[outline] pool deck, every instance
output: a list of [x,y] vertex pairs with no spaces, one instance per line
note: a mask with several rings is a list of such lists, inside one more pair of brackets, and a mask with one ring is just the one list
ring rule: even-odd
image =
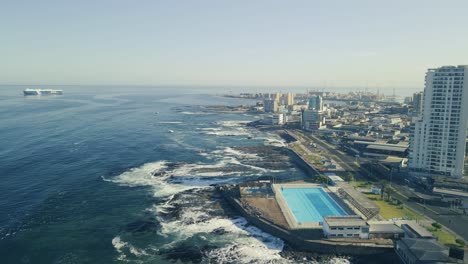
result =
[[268,198],[254,197],[256,198],[242,198],[240,199],[253,207],[258,211],[266,218],[270,220],[276,224],[283,227],[288,228],[290,227],[287,222],[275,198],[274,197]]
[[295,217],[281,191],[282,188],[302,188],[306,189],[313,188],[321,188],[331,197],[333,201],[337,204],[349,215],[355,215],[354,211],[349,208],[335,193],[336,190],[325,187],[319,184],[303,183],[289,183],[287,184],[273,184],[272,187],[273,191],[275,194],[276,200],[288,224],[291,229],[322,229],[322,226],[320,222],[298,222]]

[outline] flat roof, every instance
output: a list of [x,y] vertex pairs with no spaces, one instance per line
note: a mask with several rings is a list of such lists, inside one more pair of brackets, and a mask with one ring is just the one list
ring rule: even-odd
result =
[[389,163],[400,163],[405,160],[407,160],[407,158],[404,158],[392,156],[386,156],[388,157],[384,160],[380,162]]
[[325,217],[323,221],[327,222],[328,226],[340,227],[359,226],[365,226],[368,224],[361,217],[357,216],[343,216],[341,217]]
[[436,193],[448,195],[459,196],[464,197],[468,197],[468,192],[464,192],[459,190],[455,190],[440,188],[434,187],[433,190],[434,193]]
[[373,222],[375,223],[369,223],[370,229],[370,233],[404,233],[404,231],[393,223],[379,223]]
[[368,198],[358,191],[356,189],[345,182],[339,182],[338,181],[337,186],[341,188],[353,198],[356,202],[360,204],[364,207],[368,209],[375,209],[379,210],[380,208]]
[[406,238],[402,238],[399,242],[406,245],[406,248],[400,247],[400,249],[406,251],[410,251],[419,261],[424,262],[426,261],[432,263],[449,263],[450,259],[448,257],[447,250],[443,247],[433,240],[422,239]]
[[433,234],[413,220],[399,220],[394,223],[402,228],[405,225],[410,228],[410,229],[421,237],[433,237]]
[[408,147],[409,145],[403,142],[404,143],[393,144],[378,142],[373,142],[361,141],[357,140],[352,143],[358,144],[375,145],[382,146],[386,146],[388,145],[393,146],[404,147]]
[[335,175],[331,175],[329,176],[327,175],[328,178],[334,182],[343,182],[344,180],[340,177]]
[[407,146],[403,147],[399,146],[392,146],[374,145],[369,145],[365,148],[369,149],[384,150],[390,151],[403,152],[405,152],[406,151],[408,147]]

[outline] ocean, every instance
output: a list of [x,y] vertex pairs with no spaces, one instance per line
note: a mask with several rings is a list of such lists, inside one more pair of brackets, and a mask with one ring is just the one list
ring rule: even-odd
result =
[[208,89],[166,89],[162,87],[90,87],[64,86],[64,96],[36,97],[24,97],[21,93],[23,86],[1,86],[0,91],[0,263],[297,263],[282,253],[285,242],[252,226],[227,207],[214,191],[214,186],[270,177],[287,179],[304,177],[304,173],[288,162],[271,169],[264,157],[256,153],[256,149],[267,148],[278,149],[286,144],[278,136],[246,127],[245,123],[255,120],[257,116],[243,113],[218,113],[206,110],[208,105],[249,105],[256,101],[227,98],[216,95]]

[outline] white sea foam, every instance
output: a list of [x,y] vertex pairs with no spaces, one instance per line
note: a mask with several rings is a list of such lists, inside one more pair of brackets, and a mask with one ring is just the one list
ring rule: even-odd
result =
[[242,126],[251,122],[252,121],[238,120],[227,120],[225,121],[219,121],[215,122],[216,124],[221,125],[227,127],[235,127]]
[[265,137],[260,139],[264,139],[265,145],[268,145],[278,147],[285,147],[287,145],[284,140],[281,139],[276,137]]
[[218,131],[204,132],[203,134],[219,136],[249,136],[252,134],[248,132],[238,131],[228,130],[224,130],[222,131]]
[[118,236],[112,239],[112,244],[117,251],[118,253],[122,253],[122,249],[129,244],[121,240],[122,239]]
[[208,128],[198,128],[198,130],[207,131],[219,131],[222,129],[218,127],[210,127]]
[[[126,186],[132,187],[143,186],[151,186],[154,190],[154,195],[160,197],[169,196],[176,193],[193,188],[193,186],[186,186],[168,183],[167,180],[170,176],[170,174],[163,172],[167,167],[167,161],[159,161],[157,162],[147,163],[139,167],[131,169],[111,179],[103,178],[104,180],[109,181],[120,184]],[[153,174],[157,174],[156,176]]]
[[329,260],[328,263],[329,264],[350,264],[350,261],[346,259],[340,258],[333,258]]
[[182,113],[180,114],[189,115],[208,115],[213,114],[215,113],[205,112],[194,112],[188,111],[179,112]]
[[224,147],[224,153],[228,154],[232,154],[233,155],[241,158],[245,158],[254,160],[258,160],[261,159],[257,154],[247,153],[243,152],[239,150],[234,149],[230,147],[226,147],[225,149]]
[[203,132],[199,132],[202,134],[220,136],[249,136],[247,137],[253,136],[252,129],[246,129],[245,124],[251,122],[249,121],[244,121],[240,120],[242,121],[224,121],[212,122],[215,124],[219,126],[220,127],[206,128],[199,128]]
[[144,255],[148,255],[148,254],[145,250],[141,249],[139,249],[129,243],[122,240],[120,236],[117,236],[112,239],[112,244],[116,250],[119,254],[118,260],[125,260],[127,256],[127,252],[132,254],[137,257],[140,257]]
[[157,123],[161,124],[183,124],[183,122],[177,121],[161,121]]
[[224,233],[220,239],[228,243],[225,246],[211,251],[207,254],[210,261],[217,263],[270,263],[276,259],[275,263],[284,262],[289,262],[278,254],[283,250],[284,243],[282,240],[264,232],[255,227],[248,225],[247,221],[243,218],[227,219],[229,218],[212,218],[207,220],[208,215],[204,213],[203,208],[191,208],[183,213],[177,221],[162,224],[162,232],[168,234],[177,234],[179,239],[182,240],[197,234],[211,233],[217,230],[222,230]]
[[[117,176],[112,178],[107,178],[103,177],[103,180],[113,182],[121,185],[130,187],[147,186],[153,188],[155,197],[163,197],[172,195],[189,189],[205,187],[214,184],[227,183],[232,181],[234,177],[249,175],[258,175],[270,171],[266,169],[259,167],[242,163],[231,154],[244,155],[249,155],[234,151],[230,148],[226,148],[223,153],[229,153],[229,155],[222,155],[217,162],[212,164],[198,163],[177,164],[172,168],[168,168],[168,161],[160,161],[143,164],[142,166],[128,170]],[[226,170],[225,168],[232,165],[246,169],[234,170]],[[214,179],[206,179],[211,177]]]

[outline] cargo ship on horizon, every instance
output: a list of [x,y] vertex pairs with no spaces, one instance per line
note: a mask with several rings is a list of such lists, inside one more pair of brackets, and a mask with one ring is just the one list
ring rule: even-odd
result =
[[63,95],[63,90],[47,89],[34,89],[28,88],[23,91],[24,96],[35,95],[35,96],[50,95]]

